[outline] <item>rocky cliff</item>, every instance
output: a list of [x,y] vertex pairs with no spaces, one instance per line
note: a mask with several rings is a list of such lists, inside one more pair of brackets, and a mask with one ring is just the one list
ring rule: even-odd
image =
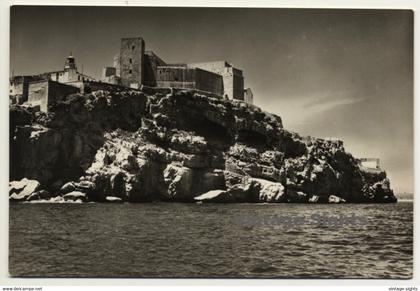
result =
[[17,105],[10,106],[11,173],[10,196],[11,201],[43,200],[62,201],[118,201],[141,202],[151,201],[212,202],[300,202],[304,203],[353,202],[396,202],[384,171],[362,168],[352,155],[346,152],[341,141],[334,141],[300,136],[283,128],[281,118],[263,111],[258,107],[234,100],[222,100],[188,92],[149,95],[138,91],[127,90],[114,92],[98,91],[84,95],[73,95],[68,100],[53,107],[48,114]]

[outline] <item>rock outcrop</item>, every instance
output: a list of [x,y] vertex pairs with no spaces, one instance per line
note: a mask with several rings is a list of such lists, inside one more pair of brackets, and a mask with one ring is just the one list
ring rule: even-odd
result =
[[12,201],[25,201],[30,197],[36,193],[40,188],[40,184],[38,181],[34,180],[29,180],[25,178],[19,181],[13,181],[9,183],[9,199]]
[[38,180],[38,187],[21,186],[29,181],[11,182],[9,197],[14,201],[27,201],[31,194],[37,193],[30,200],[59,196],[66,200],[117,202],[177,201],[182,202],[264,202],[269,203],[284,202],[297,203],[396,202],[385,171],[362,168],[352,155],[346,152],[341,141],[334,141],[300,136],[283,128],[281,118],[263,111],[255,106],[233,100],[222,100],[188,92],[181,92],[164,96],[155,96],[132,90],[110,92],[98,91],[85,95],[78,94],[50,109],[50,113],[40,113],[15,104],[11,108],[11,180],[19,181],[24,178]]

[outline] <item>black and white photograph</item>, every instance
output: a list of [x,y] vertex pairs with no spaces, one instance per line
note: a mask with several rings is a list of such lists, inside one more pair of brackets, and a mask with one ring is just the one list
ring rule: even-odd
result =
[[9,132],[9,169],[8,274],[12,278],[289,279],[413,279],[414,107],[414,11],[409,9],[374,9],[199,7],[37,6],[14,5],[10,7]]

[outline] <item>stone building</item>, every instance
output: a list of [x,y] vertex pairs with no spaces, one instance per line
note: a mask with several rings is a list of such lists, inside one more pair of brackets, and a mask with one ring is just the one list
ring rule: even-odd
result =
[[44,80],[29,82],[28,87],[28,97],[27,104],[30,104],[32,106],[40,106],[40,111],[48,112],[48,107],[56,103],[64,100],[68,95],[77,93],[81,90],[79,88],[74,86],[68,85],[47,79],[48,80]]
[[89,76],[83,74],[78,71],[77,68],[74,56],[73,57],[71,53],[65,60],[64,70],[60,71],[49,72],[41,74],[45,79],[49,79],[57,82],[72,85],[78,87],[80,87],[83,82],[88,81],[94,81],[95,79]]
[[28,97],[28,92],[29,82],[42,80],[45,79],[41,76],[16,76],[11,78],[10,77],[9,91],[10,89],[9,94],[10,98],[13,104],[14,103],[22,104],[27,101]]
[[184,64],[176,65],[157,66],[156,87],[165,88],[171,88],[194,89],[215,94],[219,96],[222,96],[224,92],[223,87],[223,79],[220,75],[194,67],[190,67]]
[[168,64],[153,52],[145,50],[145,42],[140,36],[135,38],[122,38],[120,53],[114,57],[114,69],[107,67],[104,68],[101,79],[104,82],[134,88],[148,87],[167,88],[175,88],[192,89],[207,92],[224,98],[242,100],[248,102],[252,100],[252,93],[249,88],[247,101],[244,98],[244,81],[243,72],[226,61],[221,61],[186,64]]
[[225,61],[217,61],[213,62],[209,62],[199,63],[190,64],[189,66],[198,68],[218,74],[222,76],[223,78],[224,91],[223,96],[232,99],[244,100],[244,79],[241,70],[234,68],[233,65]]
[[166,90],[179,89],[196,90],[216,97],[241,100],[250,103],[254,102],[250,88],[244,89],[244,81],[243,72],[226,61],[221,61],[187,64],[168,64],[153,52],[145,50],[145,42],[140,36],[133,38],[122,38],[120,52],[114,56],[113,66],[104,67],[99,81],[78,71],[75,59],[71,53],[66,59],[63,70],[50,72],[29,76],[18,76],[10,78],[10,102],[22,104],[26,102],[32,105],[39,105],[42,111],[48,111],[49,106],[64,99],[68,95],[79,92],[83,93],[98,90],[107,90],[120,86],[146,90]]
[[83,91],[87,82],[93,82],[94,78],[91,77],[78,72],[74,56],[70,54],[65,61],[64,67],[62,71],[45,72],[37,75],[25,76],[15,76],[10,79],[10,90],[9,95],[12,103],[22,104],[26,102],[32,105],[39,105],[42,111],[48,111],[48,106],[56,102],[61,100],[68,95]]
[[160,77],[162,82],[162,76],[158,77],[158,67],[162,68],[168,65],[159,57],[151,51],[145,51],[144,58],[145,71],[144,72],[144,81],[143,83],[145,86],[156,87],[158,86],[158,80]]

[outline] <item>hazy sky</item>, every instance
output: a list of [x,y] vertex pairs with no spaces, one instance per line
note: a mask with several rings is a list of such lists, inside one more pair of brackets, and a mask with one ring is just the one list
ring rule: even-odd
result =
[[113,56],[120,48],[120,38],[142,36],[146,42],[146,49],[152,50],[167,62],[182,63],[219,60],[227,60],[244,71],[245,85],[252,88],[255,104],[282,117],[285,128],[307,135],[322,137],[336,137],[342,139],[347,150],[357,157],[379,157],[391,180],[391,184],[396,191],[413,191],[413,13],[406,10],[331,10],[270,9],[160,8],[26,7],[14,6],[11,12],[11,70],[15,75],[30,74],[62,69],[65,58],[71,51],[75,57],[79,70],[94,77],[99,77],[103,65],[112,65]]

